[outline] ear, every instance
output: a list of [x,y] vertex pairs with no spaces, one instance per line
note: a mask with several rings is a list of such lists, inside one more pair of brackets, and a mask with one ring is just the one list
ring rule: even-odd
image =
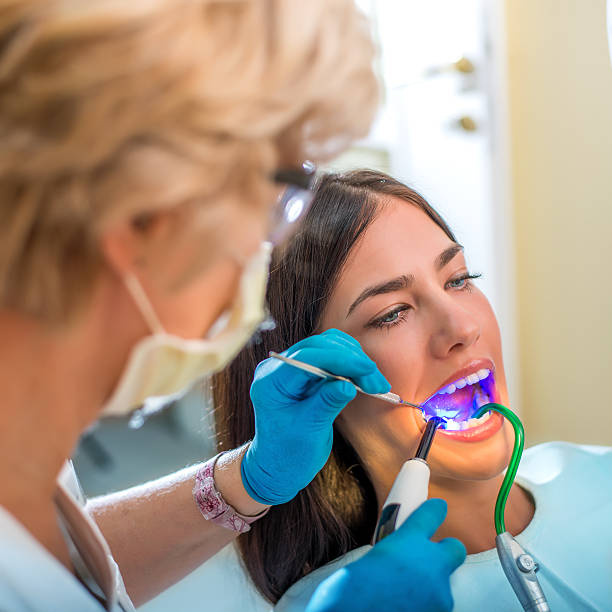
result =
[[139,214],[138,216],[117,221],[102,232],[100,243],[102,254],[111,268],[122,278],[146,267],[152,254],[149,252],[154,244],[165,237],[171,231],[176,219],[175,211],[171,209]]
[[103,231],[100,241],[100,246],[102,254],[111,269],[116,272],[118,278],[124,278],[135,271],[138,255],[137,240],[131,220],[127,219],[115,223]]

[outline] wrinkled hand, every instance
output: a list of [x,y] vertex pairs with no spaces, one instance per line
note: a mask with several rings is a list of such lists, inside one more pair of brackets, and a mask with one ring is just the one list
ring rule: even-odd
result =
[[429,540],[446,517],[446,501],[439,499],[430,499],[423,504],[393,533],[382,540],[360,559],[335,572],[318,586],[305,612],[364,612],[378,609],[388,612],[409,610],[413,612],[451,612],[453,605],[449,579],[453,571],[462,564],[466,556],[466,549],[459,540],[448,538],[436,543]]
[[[309,484],[326,462],[331,452],[333,436],[333,423],[338,414],[356,394],[354,386],[344,381],[326,380],[293,367],[273,357],[258,364],[251,388],[251,398],[255,413],[255,436],[241,464],[242,480],[248,494],[258,502],[271,505],[284,503],[292,499],[298,492]],[[282,354],[351,379],[365,391],[371,393],[383,393],[390,390],[390,386],[373,361],[365,354],[356,340],[339,330],[331,329],[319,335],[309,337],[296,344]]]

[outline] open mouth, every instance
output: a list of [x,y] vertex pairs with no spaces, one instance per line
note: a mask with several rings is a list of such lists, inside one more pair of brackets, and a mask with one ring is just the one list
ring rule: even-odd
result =
[[487,413],[477,420],[472,417],[481,406],[496,401],[496,391],[494,374],[492,370],[483,368],[440,389],[422,404],[423,416],[425,421],[434,416],[443,417],[447,421],[443,428],[448,431],[459,431],[469,429],[481,425],[490,418],[491,412]]

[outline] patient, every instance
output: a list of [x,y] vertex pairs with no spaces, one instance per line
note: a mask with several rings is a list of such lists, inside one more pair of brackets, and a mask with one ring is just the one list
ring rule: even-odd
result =
[[[320,180],[315,199],[299,234],[273,258],[267,301],[277,325],[244,350],[214,384],[217,430],[222,448],[232,448],[251,439],[255,431],[248,391],[255,367],[272,350],[281,352],[305,337],[334,327],[355,337],[403,399],[426,404],[434,414],[459,414],[462,424],[437,434],[428,459],[431,469],[430,495],[448,501],[448,517],[433,538],[458,537],[466,546],[469,558],[450,578],[456,610],[516,610],[521,608],[501,569],[495,549],[494,504],[515,439],[511,425],[496,413],[468,421],[477,408],[490,400],[509,406],[498,324],[486,296],[477,288],[461,247],[446,224],[419,194],[385,174],[358,170],[344,175],[327,175]],[[240,552],[248,573],[261,593],[281,610],[303,610],[316,586],[335,570],[367,552],[375,528],[377,516],[403,462],[413,456],[425,424],[420,412],[359,394],[336,419],[332,453],[323,471],[292,501],[274,508],[239,539]],[[526,451],[506,508],[506,528],[540,564],[539,579],[552,610],[609,610],[612,599],[612,539],[609,522],[612,515],[612,450],[551,442]]]

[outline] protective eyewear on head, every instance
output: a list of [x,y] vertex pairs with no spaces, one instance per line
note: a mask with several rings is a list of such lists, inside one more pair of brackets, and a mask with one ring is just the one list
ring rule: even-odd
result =
[[300,168],[278,169],[272,177],[275,183],[286,185],[284,189],[280,195],[272,212],[271,229],[268,239],[275,245],[281,244],[294,232],[300,219],[305,215],[311,204],[314,196],[312,189],[316,172],[316,166],[311,162],[305,161]]

